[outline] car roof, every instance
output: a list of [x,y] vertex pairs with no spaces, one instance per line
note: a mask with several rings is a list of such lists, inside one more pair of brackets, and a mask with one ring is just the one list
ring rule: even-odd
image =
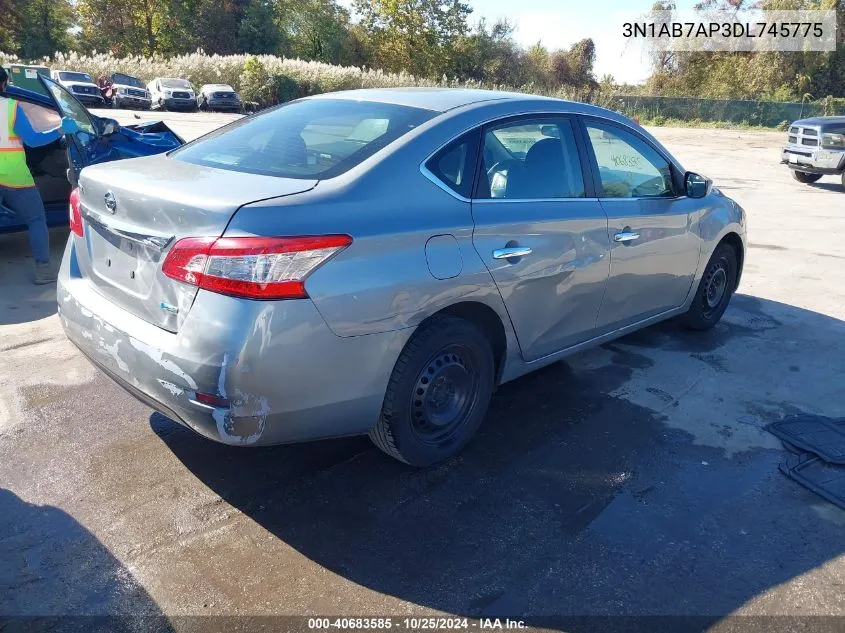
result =
[[210,84],[203,84],[200,88],[215,87],[225,88],[228,89],[233,90],[232,86],[228,84],[217,83],[214,83]]
[[426,88],[410,87],[408,88],[364,89],[326,93],[309,98],[314,99],[337,99],[378,102],[424,109],[433,111],[442,112],[480,102],[496,100],[537,100],[560,101],[556,99],[520,93],[479,89],[447,88]]

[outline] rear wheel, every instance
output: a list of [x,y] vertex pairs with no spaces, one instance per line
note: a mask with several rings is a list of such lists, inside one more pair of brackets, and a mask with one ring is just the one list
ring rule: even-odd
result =
[[369,434],[373,442],[388,455],[413,466],[423,467],[442,461],[458,453],[469,441],[486,415],[494,385],[494,358],[490,343],[481,331],[465,319],[449,316],[435,316],[422,325],[407,344],[396,363],[388,385],[380,418]]
[[815,174],[797,171],[798,170],[793,170],[792,172],[794,179],[798,181],[805,184],[810,184],[815,182],[819,180],[822,176],[821,174]]
[[718,323],[727,307],[736,286],[738,269],[737,256],[733,247],[728,244],[721,244],[715,251],[708,263],[688,312],[681,317],[681,321],[689,328],[699,330],[708,330]]

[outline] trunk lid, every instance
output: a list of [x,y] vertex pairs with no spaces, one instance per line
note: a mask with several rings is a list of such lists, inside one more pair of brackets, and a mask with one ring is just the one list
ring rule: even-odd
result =
[[100,293],[133,314],[168,331],[176,332],[189,311],[197,292],[197,287],[171,279],[162,273],[161,266],[169,250],[175,242],[184,237],[217,237],[222,235],[232,216],[242,205],[259,200],[291,195],[309,190],[317,184],[316,180],[278,178],[219,169],[188,163],[160,155],[92,166],[83,170],[80,180],[81,208],[84,229],[82,237],[70,235],[76,241],[80,272]]

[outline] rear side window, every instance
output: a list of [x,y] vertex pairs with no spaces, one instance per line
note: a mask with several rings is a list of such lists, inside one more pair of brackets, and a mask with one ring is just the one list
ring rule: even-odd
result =
[[352,168],[379,150],[437,114],[433,111],[391,104],[345,100],[316,99],[293,102],[258,115],[242,119],[172,153],[172,157],[186,162],[235,171],[287,178],[332,178]]
[[519,120],[487,128],[484,135],[482,167],[477,188],[477,198],[509,199],[514,200],[585,198],[585,190],[580,160],[573,129],[569,120],[564,117],[538,120]]
[[426,167],[438,180],[461,196],[469,198],[472,192],[473,178],[475,173],[480,131],[475,130],[454,141],[439,151],[426,163]]

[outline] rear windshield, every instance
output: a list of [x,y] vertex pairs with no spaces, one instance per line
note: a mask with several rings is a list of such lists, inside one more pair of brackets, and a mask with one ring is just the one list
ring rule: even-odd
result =
[[191,163],[229,170],[288,178],[331,178],[347,171],[390,143],[438,113],[432,111],[391,104],[345,100],[320,99],[296,101],[255,116],[242,119],[172,153],[174,158]]
[[144,86],[140,79],[130,76],[118,73],[112,74],[112,81],[117,84],[131,86],[139,88],[144,88]]
[[77,81],[84,82],[93,83],[89,75],[85,73],[77,72],[60,72],[59,76],[62,81]]

